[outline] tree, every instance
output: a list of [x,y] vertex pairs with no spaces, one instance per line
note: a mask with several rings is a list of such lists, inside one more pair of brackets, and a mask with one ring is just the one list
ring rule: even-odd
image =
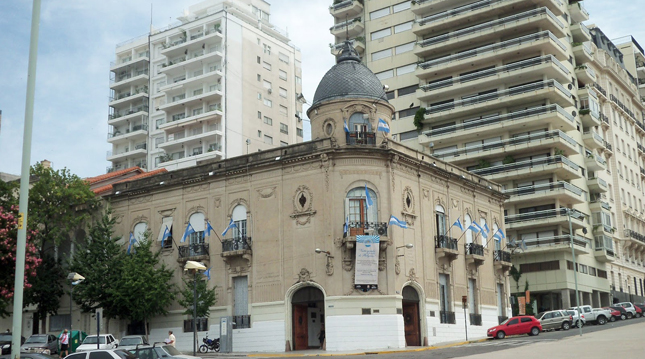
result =
[[[204,275],[200,274],[197,279],[197,285],[196,289],[197,295],[197,317],[200,318],[209,317],[210,313],[210,307],[214,305],[217,301],[216,292],[216,286],[209,290],[207,279]],[[183,313],[193,316],[194,295],[194,285],[195,281],[192,277],[191,280],[184,280],[184,288],[181,292],[182,298],[178,300],[178,303],[187,310]]]
[[19,188],[19,181],[13,181],[7,182],[0,180],[0,207],[6,208],[10,208],[14,205],[18,205],[18,199],[17,192]]
[[[17,239],[18,225],[18,206],[12,206],[9,208],[0,207],[0,317],[6,317],[11,313],[6,310],[14,295],[16,260]],[[24,287],[28,289],[31,285],[30,282],[36,275],[38,267],[41,261],[37,255],[37,250],[34,244],[34,232],[27,230],[25,265],[25,282]]]
[[423,122],[425,118],[426,109],[424,107],[420,107],[416,112],[415,114],[413,123],[419,133],[423,128]]
[[70,270],[85,276],[85,280],[74,288],[74,300],[84,312],[89,312],[99,308],[103,308],[103,316],[108,319],[118,318],[125,306],[114,295],[114,289],[121,280],[123,266],[126,258],[123,248],[118,242],[120,238],[114,236],[113,228],[116,221],[112,216],[111,208],[107,208],[101,217],[95,221],[88,229],[88,237],[84,245],[80,245],[70,263]]
[[144,239],[135,244],[131,253],[124,259],[120,279],[116,285],[111,287],[109,292],[124,308],[120,315],[121,318],[126,318],[133,322],[143,322],[148,336],[148,320],[152,317],[160,315],[166,315],[168,312],[167,308],[171,305],[176,296],[177,288],[171,281],[174,274],[173,270],[166,268],[165,264],[160,263],[160,250],[153,252],[151,249],[152,243],[147,233]]
[[[36,275],[31,281],[31,287],[25,289],[24,298],[24,307],[33,304],[37,306],[36,312],[37,318],[43,319],[43,326],[46,322],[44,319],[49,315],[56,315],[60,304],[60,297],[64,294],[63,283],[65,276],[60,258],[56,259],[52,255],[46,254],[41,258],[42,261],[36,271]],[[47,332],[45,327],[42,332]]]

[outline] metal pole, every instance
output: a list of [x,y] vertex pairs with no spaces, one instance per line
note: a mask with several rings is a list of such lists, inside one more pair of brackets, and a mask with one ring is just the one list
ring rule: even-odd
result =
[[571,209],[567,207],[567,212],[569,228],[570,243],[572,252],[573,266],[574,277],[575,289],[576,305],[578,314],[578,321],[579,335],[582,336],[582,323],[581,319],[582,315],[580,308],[579,299],[578,287],[576,266],[575,253],[574,247],[572,226],[571,217]]
[[13,307],[12,340],[11,358],[20,359],[20,352],[22,329],[22,318],[26,247],[26,235],[28,207],[29,183],[33,114],[36,79],[37,55],[41,1],[33,0],[28,69],[24,127],[22,156],[21,177],[19,195],[19,223],[17,236]]
[[196,356],[197,330],[196,316],[197,310],[196,311],[197,300],[197,291],[196,287],[197,273],[198,272],[195,268],[194,273],[194,290],[193,317],[193,334],[194,332],[193,339],[193,356]]
[[[70,285],[71,286],[70,293],[70,336],[69,336],[71,339],[72,335],[72,325],[73,327],[72,312],[73,294],[73,290],[74,286],[72,282]],[[71,346],[71,341],[69,341],[68,342]]]
[[467,318],[466,307],[465,305],[463,306],[464,310],[464,315],[465,333],[465,340],[468,341]]
[[[100,349],[100,320],[101,312],[97,311],[96,311],[97,329],[97,350]],[[106,339],[106,345],[107,343],[107,337]]]

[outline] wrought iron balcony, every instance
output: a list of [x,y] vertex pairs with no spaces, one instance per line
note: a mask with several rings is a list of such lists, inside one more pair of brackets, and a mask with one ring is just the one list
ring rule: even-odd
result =
[[466,247],[466,254],[469,255],[474,255],[483,256],[484,254],[484,249],[483,245],[478,244],[474,243],[467,243],[465,249]]
[[505,262],[510,263],[511,261],[511,256],[510,252],[505,251],[501,250],[495,250],[493,255],[494,261]]
[[437,235],[439,236],[435,236],[435,247],[439,249],[446,249],[456,251],[458,250],[458,240],[454,238],[444,235]]
[[222,255],[226,255],[230,252],[241,251],[251,251],[251,245],[252,241],[251,237],[241,236],[231,238],[222,240]]
[[641,242],[645,243],[645,235],[639,233],[635,231],[628,229],[626,229],[625,232],[625,236],[630,238],[635,239]]
[[446,324],[455,324],[456,322],[455,317],[455,313],[450,311],[440,311],[440,322]]
[[346,132],[346,141],[348,145],[376,145],[376,132],[362,132],[354,131],[352,132]]
[[180,260],[187,260],[192,257],[209,256],[209,243],[194,243],[196,244],[191,244],[180,246],[178,247],[179,257]]

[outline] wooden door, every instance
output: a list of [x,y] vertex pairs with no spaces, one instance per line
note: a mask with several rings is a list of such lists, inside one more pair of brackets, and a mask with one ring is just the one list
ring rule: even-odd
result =
[[294,350],[304,350],[309,348],[308,343],[307,306],[294,304],[293,307],[293,324],[294,346]]
[[403,306],[404,327],[406,344],[408,346],[420,346],[419,314],[418,303],[404,303]]

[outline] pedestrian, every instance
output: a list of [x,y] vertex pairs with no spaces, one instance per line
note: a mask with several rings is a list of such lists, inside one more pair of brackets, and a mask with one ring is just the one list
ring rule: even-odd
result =
[[[68,330],[64,329],[63,333],[59,336],[61,347],[59,355],[60,359],[66,357],[69,353],[68,354],[69,339]],[[62,355],[64,351],[65,355]]]
[[325,329],[324,324],[322,324],[321,329],[319,333],[318,337],[320,344],[320,348],[323,349],[324,349],[324,344],[323,346],[325,339]]
[[168,342],[167,342],[168,344],[173,346],[174,348],[176,345],[176,337],[174,335],[172,330],[171,330],[167,333],[169,333]]

